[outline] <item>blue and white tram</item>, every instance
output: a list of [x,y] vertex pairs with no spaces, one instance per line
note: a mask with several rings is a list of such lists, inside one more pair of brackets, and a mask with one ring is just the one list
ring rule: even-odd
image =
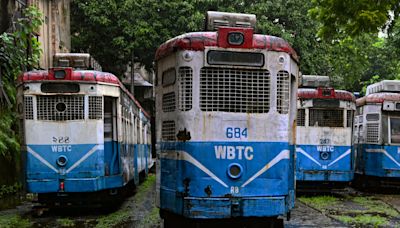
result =
[[353,115],[355,108],[355,98],[353,94],[349,92],[341,90],[336,90],[328,86],[330,83],[329,77],[324,76],[302,75],[302,88],[299,88],[298,93],[297,129],[296,148],[296,178],[298,190],[311,190],[331,188],[343,187],[349,184],[353,180],[354,174],[354,155],[352,143],[352,131]]
[[[153,162],[151,154],[150,118],[135,99],[124,87],[116,76],[105,72],[89,70],[75,70],[70,67],[57,67],[44,71],[32,71],[24,73],[19,77],[18,94],[18,110],[20,115],[22,134],[22,149],[25,161],[26,187],[28,192],[37,193],[39,201],[51,205],[65,202],[80,203],[95,200],[102,202],[107,199],[98,196],[118,195],[125,190],[124,186],[133,186],[139,182],[139,175],[146,175]],[[57,58],[60,64],[77,64],[88,63],[90,58],[88,54],[60,54]]]
[[[286,41],[278,37],[254,34],[255,15],[208,12],[208,29],[218,31],[188,33],[174,38],[161,45],[157,51],[156,123],[157,153],[159,159],[159,200],[160,212],[167,226],[173,217],[201,222],[214,219],[241,218],[265,218],[286,215],[294,205],[294,149],[298,66],[298,58],[295,52]],[[217,27],[218,23],[223,23],[221,27]],[[236,27],[241,25],[249,27]]]
[[355,145],[357,150],[356,169],[356,179],[358,183],[368,187],[394,187],[398,188],[400,184],[400,81],[390,80],[385,80],[368,86],[365,97],[357,99],[357,108],[354,127],[355,129]]

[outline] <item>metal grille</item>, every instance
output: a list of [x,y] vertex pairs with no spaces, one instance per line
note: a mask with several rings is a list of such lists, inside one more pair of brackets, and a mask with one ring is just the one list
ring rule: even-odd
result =
[[170,92],[170,93],[163,94],[162,101],[162,108],[164,112],[171,112],[175,111],[176,105],[175,97],[175,93],[174,92]]
[[102,119],[102,112],[103,114],[102,108],[103,100],[101,96],[89,96],[89,119]]
[[187,111],[191,109],[192,107],[192,80],[193,72],[191,68],[189,67],[183,67],[179,68],[179,91],[178,96],[179,96],[178,100],[179,104],[179,109],[182,111]]
[[202,111],[220,111],[240,113],[265,113],[269,111],[270,103],[269,104],[270,88],[270,73],[266,70],[248,70],[240,69],[218,68],[202,68],[200,74],[200,107]]
[[285,71],[279,71],[277,75],[277,111],[282,114],[287,114],[289,109],[289,90],[290,88],[289,73]]
[[76,120],[80,120],[84,119],[84,96],[37,96],[37,116],[38,120],[51,120],[55,121]]
[[333,109],[310,109],[309,112],[309,126],[330,127],[343,127],[343,110]]
[[162,124],[162,139],[165,141],[175,141],[175,122],[173,121],[163,121]]
[[379,123],[367,123],[367,131],[366,142],[369,143],[379,143]]
[[33,113],[33,97],[29,96],[25,96],[24,99],[24,107],[25,119],[30,119],[32,120],[34,118]]
[[347,127],[352,127],[353,121],[353,111],[351,110],[347,110]]
[[297,126],[305,126],[305,109],[298,109],[297,114]]

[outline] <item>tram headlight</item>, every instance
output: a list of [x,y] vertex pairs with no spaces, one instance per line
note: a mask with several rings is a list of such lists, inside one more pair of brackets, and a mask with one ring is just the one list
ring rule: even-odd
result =
[[66,165],[68,161],[67,157],[63,155],[59,156],[56,161],[56,162],[58,166],[62,167],[66,166]]
[[242,174],[243,169],[241,165],[237,163],[233,163],[228,166],[228,168],[227,173],[230,178],[235,179],[239,179]]
[[323,160],[329,160],[331,156],[331,153],[329,152],[320,152],[320,159]]
[[64,79],[67,73],[63,70],[55,70],[54,73],[54,77],[57,79]]
[[228,43],[231,45],[242,45],[244,42],[244,34],[240,32],[230,32],[228,35]]

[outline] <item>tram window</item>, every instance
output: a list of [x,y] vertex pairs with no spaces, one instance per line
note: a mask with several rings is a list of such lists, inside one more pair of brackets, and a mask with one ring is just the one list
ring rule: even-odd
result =
[[162,77],[162,85],[165,86],[171,85],[175,84],[176,79],[176,75],[175,68],[171,68],[163,72]]
[[298,109],[297,114],[297,126],[305,126],[305,109]]
[[353,111],[351,110],[347,110],[347,127],[352,127],[353,121]]
[[379,114],[378,113],[375,113],[371,114],[367,114],[366,117],[367,121],[378,121],[379,119]]
[[309,126],[322,127],[344,127],[343,113],[343,109],[309,109]]
[[264,55],[261,53],[238,52],[226,51],[216,51],[212,50],[207,53],[207,60],[208,64],[213,65],[228,65],[249,66],[255,66],[260,67],[264,65]]
[[42,84],[41,85],[41,91],[45,93],[77,93],[80,91],[80,87],[79,84],[75,83],[44,83]]
[[277,111],[282,114],[287,114],[289,109],[289,101],[290,85],[289,76],[288,72],[284,71],[279,71],[277,75]]
[[395,118],[391,117],[390,120],[390,133],[391,143],[400,143],[400,118]]

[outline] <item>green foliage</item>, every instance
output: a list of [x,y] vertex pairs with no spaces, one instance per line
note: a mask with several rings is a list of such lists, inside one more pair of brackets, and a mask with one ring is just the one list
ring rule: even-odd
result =
[[16,215],[2,215],[4,216],[0,216],[0,227],[5,228],[16,228],[14,227],[22,228],[26,228],[31,227],[31,226],[30,222],[26,219],[22,219],[22,218]]
[[356,227],[363,227],[367,226],[378,227],[386,226],[388,224],[388,220],[386,218],[379,216],[378,216],[366,214],[364,215],[357,215],[353,217],[352,216],[340,215],[334,215],[333,217],[347,224],[352,225]]
[[59,218],[58,220],[57,218],[57,223],[62,227],[75,227],[75,225],[74,221],[68,218]]
[[318,34],[319,36],[327,39],[340,38],[347,36],[356,36],[363,33],[377,33],[379,28],[384,28],[390,17],[390,11],[394,11],[394,15],[396,18],[399,12],[398,1],[394,0],[376,1],[373,3],[368,0],[312,0],[313,8],[308,11],[310,15],[321,23],[321,24]]
[[0,199],[6,196],[14,194],[18,192],[22,189],[22,185],[20,183],[16,183],[13,185],[4,185],[0,186]]
[[318,196],[314,197],[302,197],[298,198],[300,202],[304,203],[313,207],[317,209],[322,210],[327,207],[330,206],[335,205],[338,203],[338,199],[332,196]]
[[37,40],[32,37],[31,34],[38,29],[42,22],[41,15],[37,8],[31,6],[24,10],[24,18],[20,18],[16,23],[17,30],[10,34],[6,33],[0,34],[0,56],[2,80],[4,89],[11,103],[11,106],[0,107],[0,155],[11,161],[14,157],[14,161],[18,161],[19,155],[19,147],[17,131],[16,116],[14,112],[13,112],[16,101],[16,95],[15,80],[20,73],[38,64],[41,51]]

